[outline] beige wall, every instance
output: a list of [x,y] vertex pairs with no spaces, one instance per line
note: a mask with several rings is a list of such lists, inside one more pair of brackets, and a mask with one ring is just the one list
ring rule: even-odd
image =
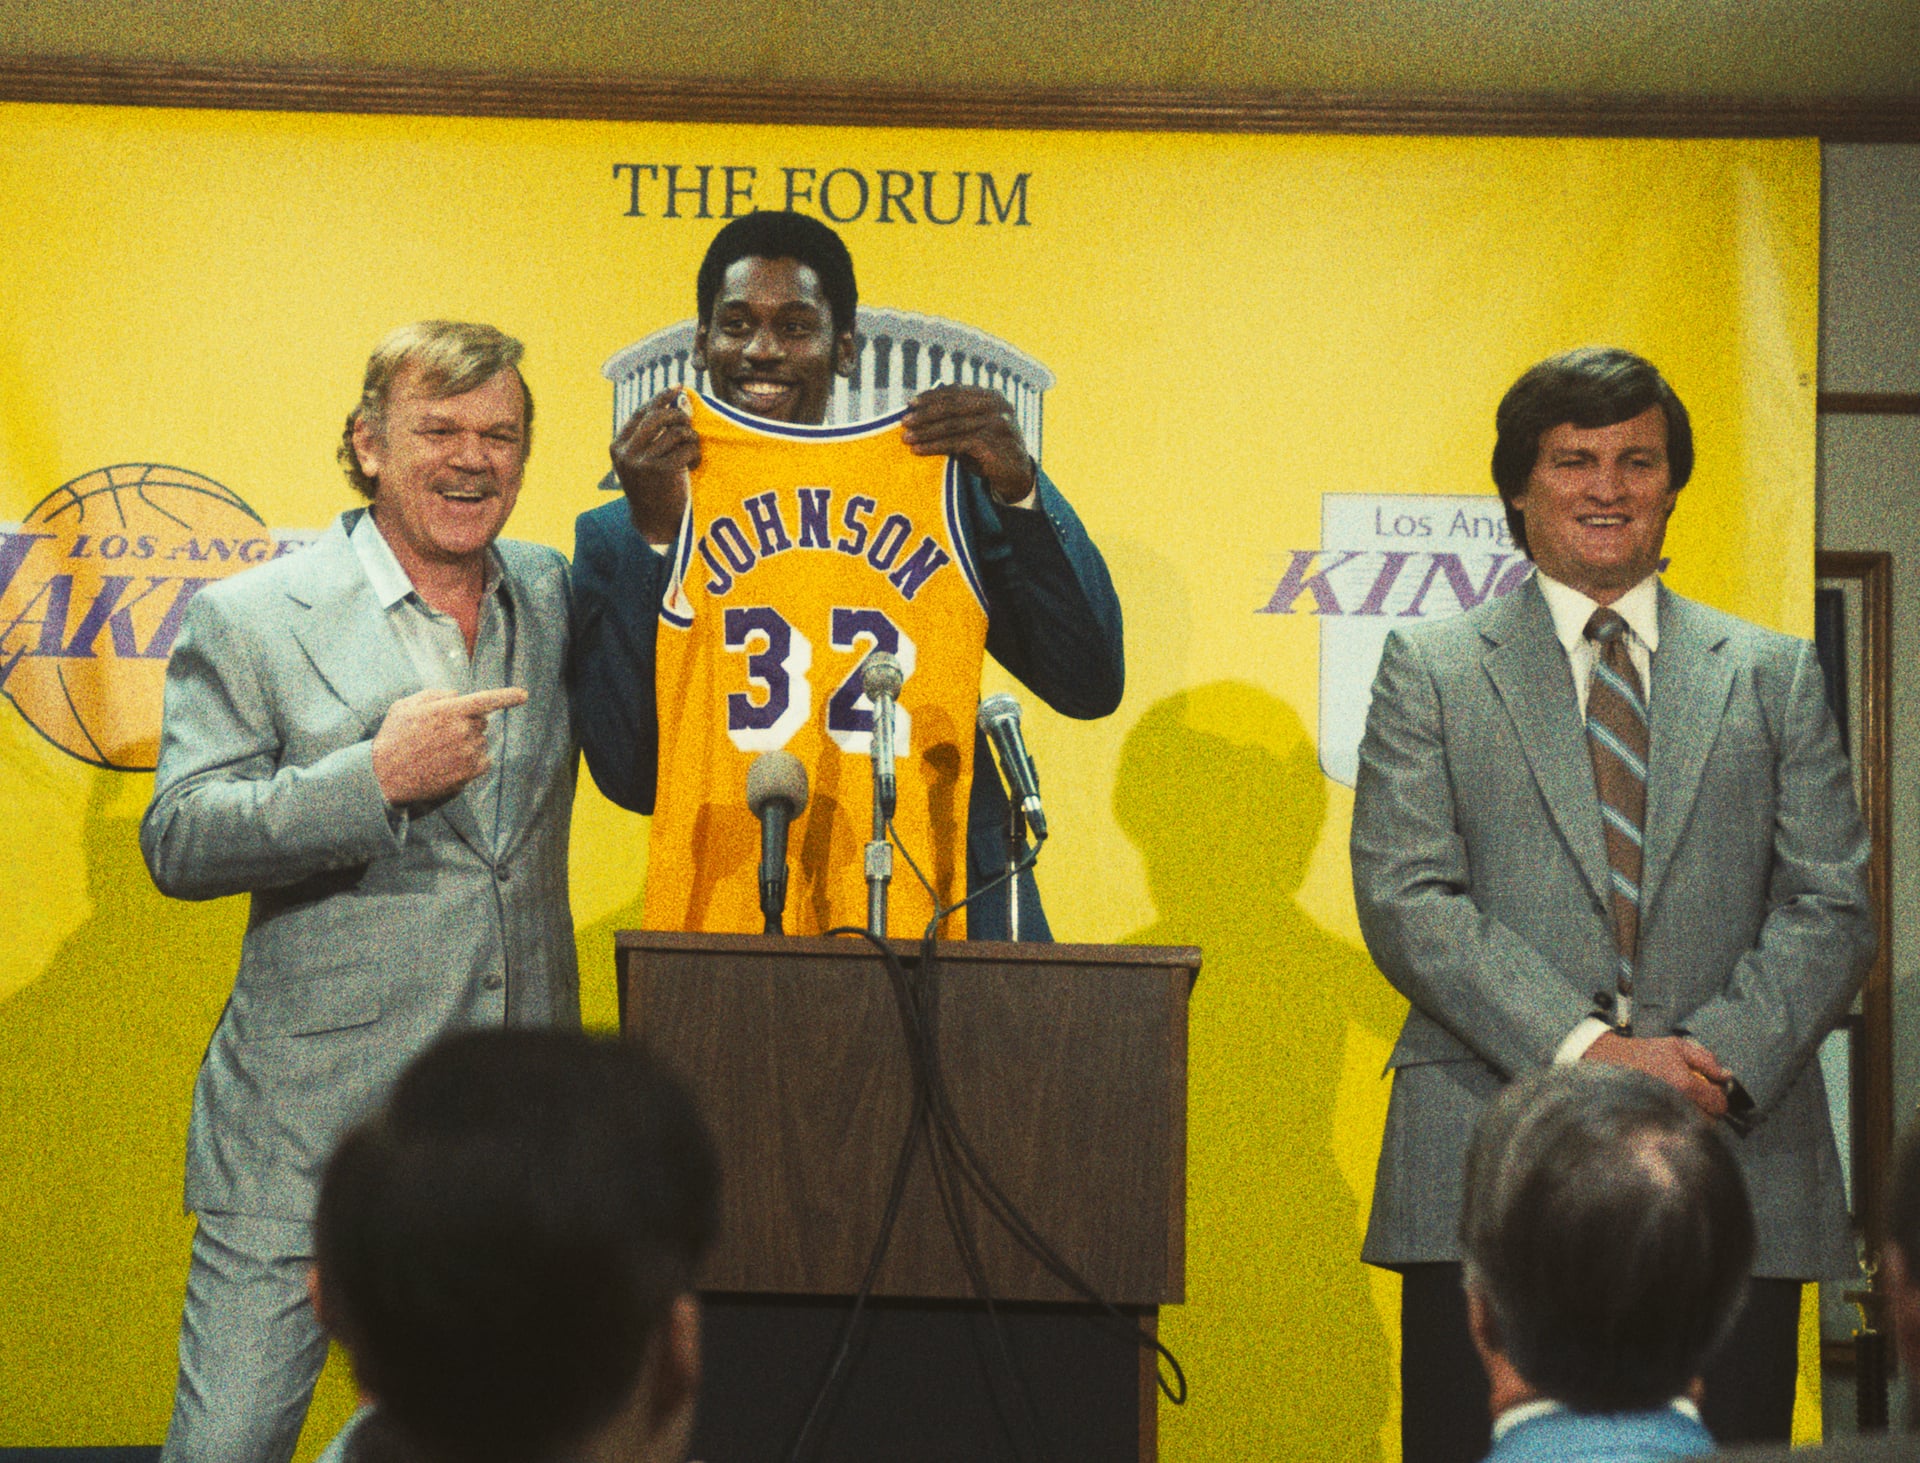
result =
[[[1920,1101],[1920,923],[1911,916],[1920,906],[1920,738],[1920,574],[1920,416],[1829,416],[1822,417],[1819,446],[1819,544],[1829,549],[1885,549],[1893,553],[1894,629],[1892,748],[1894,1054],[1896,1123],[1905,1126]],[[1920,146],[1829,146],[1823,151],[1824,171],[1820,385],[1826,391],[1920,393]]]

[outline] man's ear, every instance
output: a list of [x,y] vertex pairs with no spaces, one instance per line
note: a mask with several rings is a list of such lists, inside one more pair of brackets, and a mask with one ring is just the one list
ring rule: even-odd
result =
[[1498,1325],[1491,1308],[1483,1292],[1470,1284],[1465,1291],[1469,1332],[1476,1350],[1482,1361],[1491,1370],[1490,1358],[1503,1355]]
[[707,367],[706,350],[709,337],[709,328],[705,322],[697,324],[690,359],[694,368],[699,371],[705,371]]
[[695,1295],[689,1292],[676,1297],[671,1306],[664,1330],[657,1387],[652,1400],[656,1417],[664,1417],[679,1407],[691,1405],[698,1393],[701,1373],[700,1335],[701,1328],[699,1304]]
[[307,1269],[305,1278],[306,1288],[311,1306],[323,1329],[331,1331],[318,1265],[312,1265]]
[[1489,1381],[1489,1417],[1496,1420],[1510,1408],[1536,1399],[1539,1395],[1512,1364],[1506,1353],[1498,1321],[1485,1294],[1470,1283],[1466,1288],[1469,1332]]
[[844,377],[852,377],[858,358],[858,349],[855,331],[849,330],[835,334],[835,374]]
[[370,481],[378,481],[380,461],[385,451],[384,434],[374,428],[363,411],[355,414],[352,437],[354,452],[363,475]]

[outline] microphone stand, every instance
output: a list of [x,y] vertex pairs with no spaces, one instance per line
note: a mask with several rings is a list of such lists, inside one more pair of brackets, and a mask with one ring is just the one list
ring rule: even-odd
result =
[[1020,905],[1017,869],[1025,849],[1027,833],[1027,822],[1022,804],[1017,799],[1010,801],[1010,814],[1008,832],[1008,871],[1007,890],[1009,939],[1014,942],[1020,942]]
[[871,841],[865,845],[865,872],[868,889],[868,930],[877,937],[885,940],[887,932],[889,883],[892,875],[892,848],[887,839],[886,815],[877,786],[873,802]]

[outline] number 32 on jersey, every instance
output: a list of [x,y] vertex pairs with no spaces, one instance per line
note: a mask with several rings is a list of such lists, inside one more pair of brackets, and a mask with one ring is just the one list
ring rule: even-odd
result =
[[[813,716],[813,644],[805,633],[771,606],[728,606],[724,612],[724,647],[742,658],[746,690],[728,692],[726,724],[730,740],[744,752],[756,753],[783,748]],[[896,656],[906,680],[915,673],[915,643],[879,609],[838,606],[829,610],[828,646],[845,657],[834,662],[847,668],[826,701],[825,731],[845,755],[869,756],[874,721],[872,704],[862,690],[860,669],[869,653],[882,652]],[[897,703],[894,709],[895,760],[911,753],[911,715]]]

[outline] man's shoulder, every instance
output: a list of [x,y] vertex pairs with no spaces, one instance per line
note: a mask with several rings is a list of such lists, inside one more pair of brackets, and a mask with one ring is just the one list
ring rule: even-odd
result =
[[494,547],[508,573],[526,582],[536,583],[565,577],[567,560],[559,550],[547,545],[503,538],[495,541]]
[[1532,616],[1543,617],[1550,629],[1550,617],[1530,577],[1514,590],[1497,598],[1491,597],[1460,613],[1394,627],[1393,634],[1421,651],[1423,655],[1443,658],[1476,650],[1511,639]]
[[1808,644],[1804,638],[1768,628],[1662,587],[1661,643],[1663,647],[1678,635],[1715,648],[1753,664],[1796,663]]
[[193,603],[198,606],[202,602],[227,613],[252,616],[270,612],[289,596],[307,600],[358,567],[342,524],[338,521],[307,543],[293,547],[266,562],[248,568],[197,590]]

